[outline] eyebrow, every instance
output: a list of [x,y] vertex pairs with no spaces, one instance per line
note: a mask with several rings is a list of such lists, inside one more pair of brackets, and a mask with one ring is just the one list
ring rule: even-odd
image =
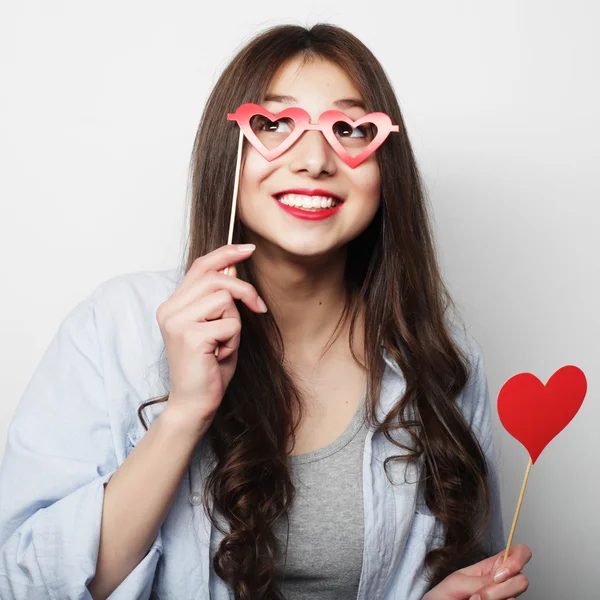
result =
[[[366,111],[366,105],[362,100],[353,98],[346,98],[344,99],[337,100],[332,104],[337,107],[346,109],[356,107],[361,108]],[[270,101],[288,104],[297,104],[297,99],[291,96],[286,95],[268,94],[267,95],[264,100],[266,102]]]

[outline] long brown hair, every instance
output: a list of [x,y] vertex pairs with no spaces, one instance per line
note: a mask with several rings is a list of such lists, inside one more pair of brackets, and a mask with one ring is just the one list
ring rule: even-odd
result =
[[[348,244],[346,271],[348,300],[341,320],[350,319],[351,347],[360,305],[365,309],[365,367],[368,373],[367,414],[370,424],[398,446],[392,434],[401,427],[409,432],[415,447],[391,460],[423,460],[424,495],[429,509],[448,529],[444,545],[426,555],[432,587],[451,572],[481,558],[480,543],[489,510],[486,461],[482,451],[455,401],[468,379],[468,359],[449,332],[446,318],[453,304],[440,275],[431,234],[426,197],[396,97],[383,68],[371,51],[350,32],[330,24],[317,24],[310,28],[293,25],[271,26],[246,44],[225,68],[208,99],[194,143],[191,166],[192,200],[186,273],[195,259],[226,243],[239,130],[224,116],[245,102],[261,103],[273,76],[287,59],[320,57],[343,67],[360,91],[369,111],[384,111],[400,126],[400,133],[389,136],[377,152],[381,176],[381,206],[367,229]],[[217,511],[229,526],[212,563],[216,574],[231,586],[238,600],[283,598],[277,586],[275,564],[280,547],[272,529],[276,521],[287,514],[295,492],[288,469],[286,451],[302,416],[302,398],[293,374],[285,366],[282,336],[271,313],[256,315],[236,301],[243,322],[237,368],[207,435],[216,461],[205,483],[204,505],[215,527],[220,527]],[[382,344],[401,368],[406,381],[406,392],[380,424],[375,417],[384,367]],[[261,291],[249,260],[238,265],[238,276]],[[234,242],[244,242],[243,225],[236,223]],[[406,421],[405,410],[409,406],[416,408],[416,420]],[[141,405],[138,415],[147,405],[168,400],[168,395]]]

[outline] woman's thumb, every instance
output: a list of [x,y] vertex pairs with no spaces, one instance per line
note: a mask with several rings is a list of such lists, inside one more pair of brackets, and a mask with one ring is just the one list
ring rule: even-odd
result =
[[504,550],[497,558],[488,574],[488,578],[493,578],[499,566],[504,559],[503,557],[504,553]]
[[452,583],[452,589],[447,591],[455,593],[460,591],[461,597],[470,598],[489,583],[489,575],[477,576],[470,576],[456,571],[451,577],[457,577]]
[[237,275],[237,271],[235,265],[231,265],[227,267],[226,268],[224,272],[224,273],[229,276],[236,277]]

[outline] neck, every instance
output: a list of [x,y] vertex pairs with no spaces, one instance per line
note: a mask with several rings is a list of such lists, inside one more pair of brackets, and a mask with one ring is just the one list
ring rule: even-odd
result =
[[[261,240],[252,258],[252,266],[262,294],[282,334],[287,357],[316,362],[331,337],[342,313],[346,299],[346,289],[344,277],[346,258],[346,249],[342,248],[325,256],[313,257],[303,257],[293,256]],[[345,339],[346,335],[341,335],[340,340]]]

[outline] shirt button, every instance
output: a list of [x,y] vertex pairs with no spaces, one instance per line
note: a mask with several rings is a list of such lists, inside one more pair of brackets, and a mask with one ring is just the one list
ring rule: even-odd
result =
[[202,495],[198,492],[194,492],[190,494],[189,499],[190,503],[195,506],[199,506],[202,502]]

